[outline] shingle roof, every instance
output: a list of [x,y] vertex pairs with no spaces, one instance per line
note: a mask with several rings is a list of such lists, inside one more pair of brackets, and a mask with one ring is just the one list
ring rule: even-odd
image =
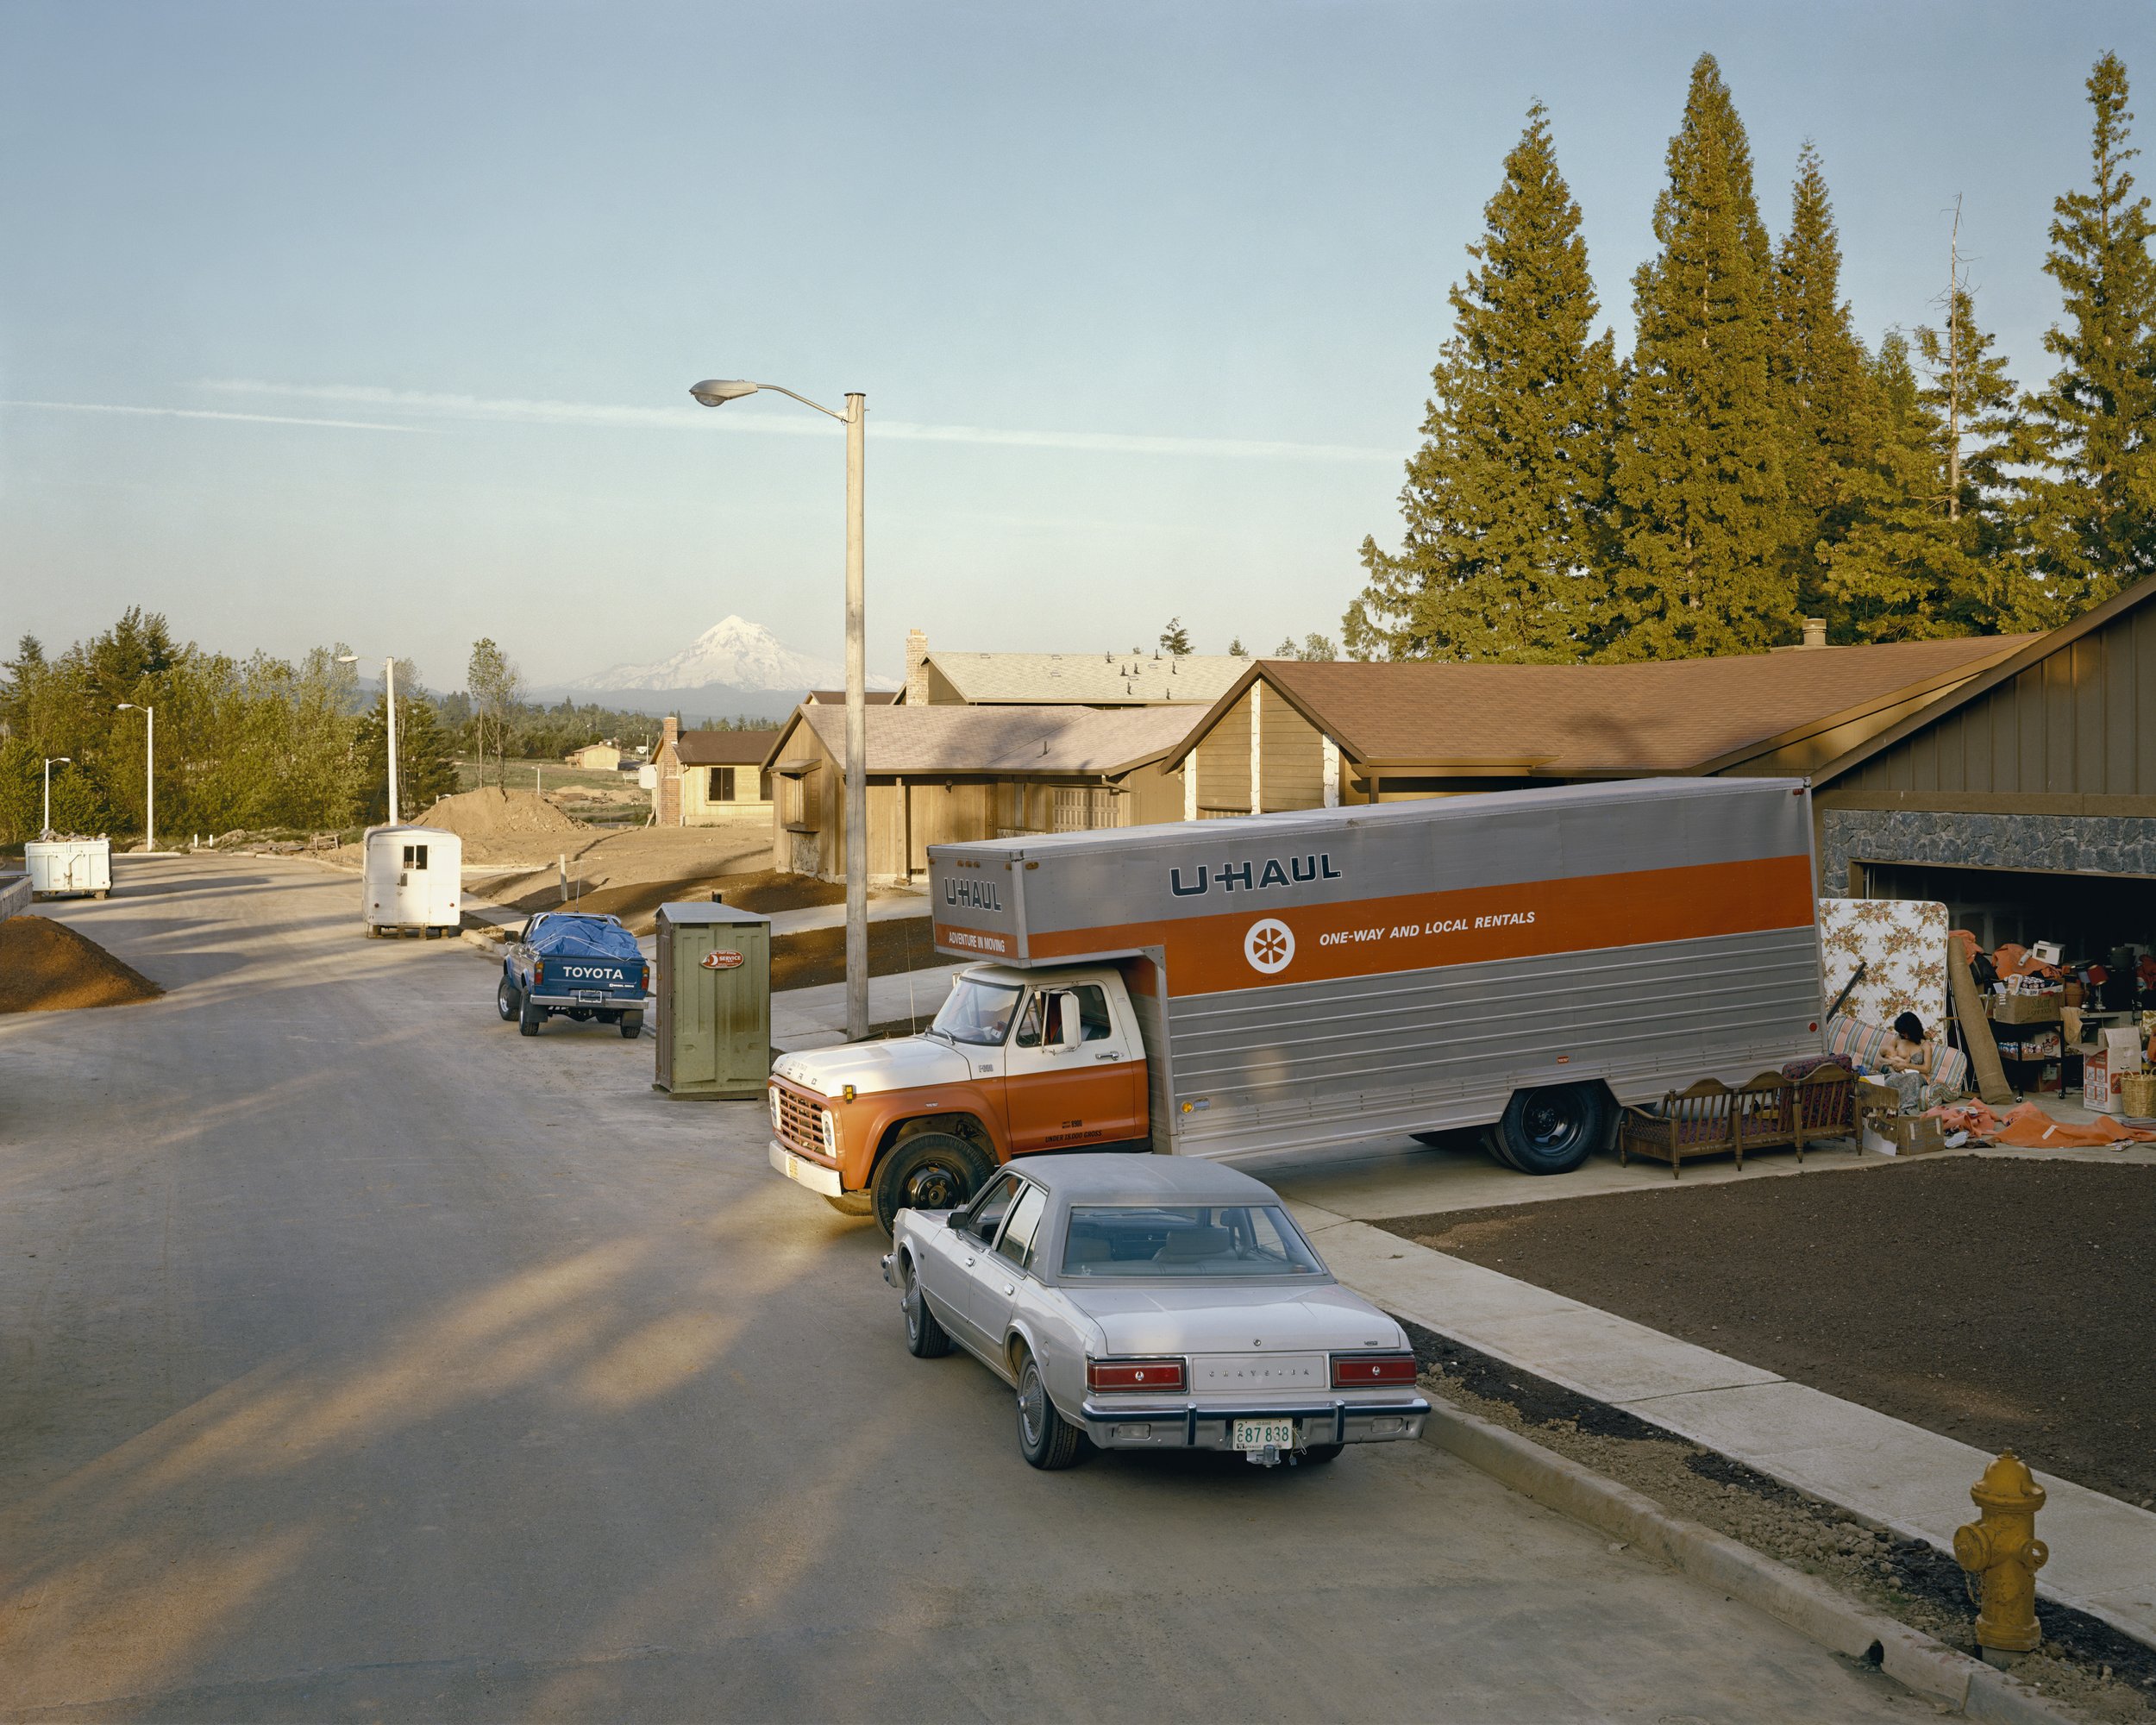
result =
[[[1101,710],[1086,706],[948,706],[874,707],[867,712],[869,773],[903,775],[949,773],[1014,775],[1116,774],[1156,758],[1179,743],[1198,715],[1175,706]],[[797,713],[797,722],[808,725],[835,759],[843,763],[846,713],[843,708],[805,705]]]
[[[847,695],[843,689],[833,690],[812,690],[807,698],[812,704],[843,706]],[[898,691],[865,690],[864,693],[865,704],[870,706],[886,706],[893,704],[898,698]]]
[[1074,703],[1100,705],[1153,703],[1211,704],[1250,667],[1250,659],[1231,656],[1105,655],[1099,653],[1041,654],[941,651],[927,656],[966,703],[1026,704]]
[[[1548,775],[1695,771],[1762,750],[1771,743],[1945,687],[2019,650],[2037,637],[2020,635],[1932,640],[1633,664],[1556,666],[1444,662],[1263,662],[1263,677],[1357,761],[1367,764],[1504,768]],[[1230,704],[1225,699],[1192,730],[1194,738]]]
[[675,747],[677,759],[683,766],[756,765],[762,762],[780,733],[775,728],[754,730],[696,730],[681,731]]

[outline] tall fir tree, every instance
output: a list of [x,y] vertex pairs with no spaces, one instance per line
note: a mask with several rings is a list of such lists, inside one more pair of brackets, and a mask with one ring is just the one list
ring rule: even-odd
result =
[[1682,125],[1667,150],[1669,181],[1655,204],[1654,231],[1661,249],[1633,277],[1637,334],[1614,462],[1621,559],[1606,617],[1605,657],[1654,659],[1763,649],[1796,632],[1797,597],[1784,552],[1789,536],[1782,427],[1771,392],[1776,336],[1768,242],[1757,213],[1748,143],[1714,59],[1702,54],[1694,69]]
[[2058,198],[2045,269],[2061,287],[2065,318],[2046,335],[2045,348],[2062,363],[2046,386],[2026,399],[2027,432],[2019,453],[2032,467],[2022,481],[2020,517],[2029,538],[2034,565],[2048,592],[2069,616],[2156,572],[2156,264],[2150,254],[2149,200],[2133,196],[2127,70],[2115,53],[2098,60],[2086,84],[2093,112],[2091,188]]
[[1921,326],[1915,333],[1915,349],[1925,378],[1916,398],[1943,469],[1940,505],[1952,549],[1943,612],[1959,629],[1980,634],[2049,627],[2061,619],[2046,591],[2031,576],[2010,510],[2014,489],[2009,466],[2017,435],[2016,391],[2003,356],[1992,352],[1995,338],[1978,323],[1972,292],[1961,277],[1957,247],[1951,257],[1943,327]]
[[1399,553],[1386,553],[1367,536],[1360,551],[1369,584],[1342,619],[1347,651],[1356,658],[1491,660],[1540,662],[1576,660],[1591,653],[1607,480],[1608,414],[1616,375],[1611,335],[1592,331],[1598,312],[1577,207],[1559,171],[1545,110],[1538,104],[1504,164],[1504,182],[1485,207],[1486,233],[1469,251],[1474,265],[1449,294],[1456,325],[1432,373],[1433,392],[1400,499],[1407,532]]
[[1773,279],[1777,338],[1770,367],[1783,437],[1789,529],[1783,560],[1796,605],[1807,616],[1826,609],[1827,564],[1868,510],[1877,504],[1878,445],[1889,431],[1887,406],[1878,395],[1875,371],[1853,328],[1849,306],[1840,298],[1841,256],[1829,193],[1819,155],[1808,141],[1800,152],[1789,229],[1776,259]]

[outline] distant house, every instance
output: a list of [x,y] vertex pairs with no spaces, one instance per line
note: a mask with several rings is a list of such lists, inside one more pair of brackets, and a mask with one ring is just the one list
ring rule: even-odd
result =
[[563,758],[569,767],[584,770],[618,771],[622,764],[623,752],[613,742],[593,743],[572,751]]
[[653,808],[657,825],[715,825],[741,815],[767,812],[772,800],[772,779],[761,765],[780,733],[773,730],[680,730],[679,718],[669,716],[663,722],[661,740],[651,762]]
[[1250,669],[1253,661],[1241,656],[1094,652],[1041,653],[930,652],[923,630],[908,633],[906,683],[899,699],[904,706],[1081,705],[1101,707],[1212,704]]
[[[1179,774],[1162,769],[1163,758],[1176,749],[1196,714],[1169,706],[1106,712],[1082,706],[899,706],[868,711],[868,873],[872,880],[911,879],[926,873],[928,845],[989,837],[1132,825],[1178,819],[1184,799]],[[780,732],[763,763],[774,787],[772,867],[832,879],[843,878],[845,709],[805,702]]]

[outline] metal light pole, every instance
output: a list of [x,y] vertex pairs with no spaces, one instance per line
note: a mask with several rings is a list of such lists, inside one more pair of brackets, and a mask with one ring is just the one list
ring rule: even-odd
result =
[[[386,656],[385,661],[385,702],[387,729],[386,737],[388,794],[388,825],[399,825],[397,731],[394,684],[394,656]],[[357,663],[357,655],[342,655],[336,657],[336,663]]]
[[72,757],[45,757],[43,771],[43,818],[41,834],[49,837],[52,832],[50,806],[50,768],[53,764],[69,764]]
[[117,711],[138,710],[145,712],[147,720],[146,735],[147,757],[146,777],[146,830],[144,850],[146,855],[154,854],[154,712],[153,707],[132,703],[120,703]]
[[708,380],[693,386],[690,393],[702,405],[715,407],[765,389],[781,393],[843,423],[847,428],[847,545],[845,612],[846,734],[844,809],[845,824],[847,1035],[849,1041],[865,1040],[868,1031],[868,981],[867,896],[868,851],[866,778],[867,737],[865,672],[864,524],[865,393],[848,392],[844,412],[835,411],[782,386],[737,380]]

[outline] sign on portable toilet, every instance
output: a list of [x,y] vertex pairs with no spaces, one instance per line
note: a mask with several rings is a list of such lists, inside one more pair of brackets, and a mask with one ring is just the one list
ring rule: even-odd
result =
[[720,904],[680,902],[660,906],[655,919],[657,966],[655,1088],[675,1097],[761,1100],[770,1064],[770,950],[768,919]]

